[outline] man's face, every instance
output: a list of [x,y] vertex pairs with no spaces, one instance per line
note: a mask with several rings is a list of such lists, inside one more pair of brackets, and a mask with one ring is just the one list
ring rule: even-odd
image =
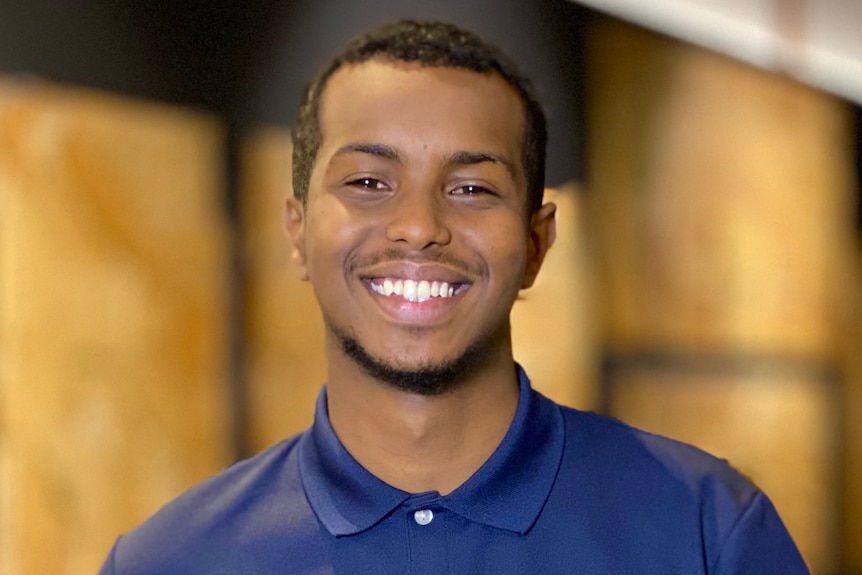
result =
[[420,373],[457,363],[467,352],[477,365],[501,353],[510,353],[509,313],[520,288],[530,285],[553,238],[553,206],[547,206],[531,218],[527,213],[526,183],[521,158],[523,107],[517,94],[500,76],[450,68],[423,68],[405,63],[374,60],[341,68],[330,79],[322,96],[320,117],[323,139],[311,177],[306,206],[293,202],[291,229],[296,255],[314,289],[325,318],[329,362],[360,354],[398,373]]

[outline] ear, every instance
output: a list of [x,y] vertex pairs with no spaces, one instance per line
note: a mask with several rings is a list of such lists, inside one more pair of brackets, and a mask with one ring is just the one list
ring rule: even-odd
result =
[[553,203],[549,202],[542,205],[537,212],[532,215],[529,230],[527,259],[524,277],[520,289],[525,289],[532,286],[539,272],[546,254],[556,239],[556,221],[555,217],[557,206]]
[[302,202],[291,195],[286,199],[284,215],[285,227],[290,239],[291,245],[291,256],[293,260],[302,271],[301,279],[306,281],[309,279],[306,264],[305,233],[305,208]]

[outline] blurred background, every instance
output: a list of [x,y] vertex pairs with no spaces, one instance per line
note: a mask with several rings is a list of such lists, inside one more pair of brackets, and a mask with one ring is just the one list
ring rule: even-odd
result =
[[851,0],[692,0],[399,1],[271,0],[120,3],[103,0],[9,0],[0,5],[0,574],[93,574],[116,538],[190,485],[310,424],[314,399],[325,379],[322,324],[309,286],[300,282],[282,230],[281,207],[290,190],[290,123],[304,83],[347,39],[374,24],[402,16],[440,17],[468,26],[500,45],[533,77],[550,117],[549,197],[559,204],[559,238],[535,287],[524,292],[514,311],[516,354],[540,390],[563,403],[612,415],[629,423],[696,444],[730,461],[771,495],[815,575],[862,574],[862,211],[859,192],[862,103],[862,4]]

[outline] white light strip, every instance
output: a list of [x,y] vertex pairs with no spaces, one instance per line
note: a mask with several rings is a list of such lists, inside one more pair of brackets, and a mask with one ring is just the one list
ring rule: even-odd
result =
[[[773,2],[769,0],[654,0],[576,0],[581,4],[667,35],[729,56],[767,70],[779,71],[779,39],[775,31]],[[846,4],[839,2],[812,2],[809,7],[819,12],[810,15],[806,43],[797,54],[801,60],[794,63],[793,75],[800,81],[862,104],[862,32],[859,45],[850,46],[846,53],[822,47],[823,43],[829,41],[827,21],[844,17],[860,21],[860,8],[853,2]],[[816,24],[819,29],[811,29]]]

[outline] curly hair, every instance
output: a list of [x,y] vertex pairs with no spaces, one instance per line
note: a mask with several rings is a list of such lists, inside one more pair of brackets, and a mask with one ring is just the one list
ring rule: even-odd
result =
[[323,137],[319,116],[321,96],[330,77],[343,66],[365,62],[373,59],[392,60],[418,64],[424,67],[449,67],[469,70],[483,74],[498,73],[518,94],[524,106],[525,127],[522,144],[522,161],[527,183],[529,214],[541,207],[544,185],[547,132],[545,113],[529,81],[502,52],[473,33],[448,23],[407,19],[384,25],[351,41],[306,88],[298,110],[293,132],[293,194],[304,203],[307,197],[310,178]]

